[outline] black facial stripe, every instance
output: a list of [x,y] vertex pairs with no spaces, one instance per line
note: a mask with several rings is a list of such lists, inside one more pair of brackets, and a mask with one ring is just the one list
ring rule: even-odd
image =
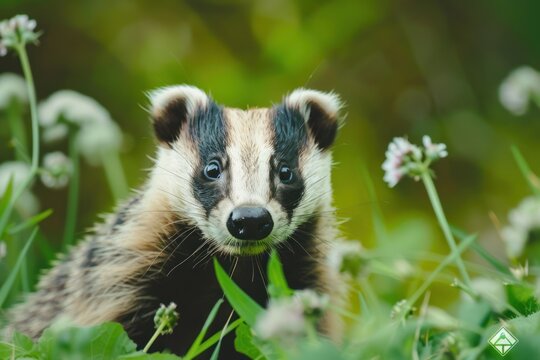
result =
[[[195,113],[190,125],[190,136],[193,142],[198,145],[199,153],[199,166],[196,171],[192,180],[192,185],[194,196],[202,205],[208,217],[210,212],[226,194],[227,188],[223,180],[208,181],[204,174],[204,167],[211,159],[219,159],[224,162],[226,151],[226,128],[223,116],[223,109],[210,99],[208,105],[205,109],[200,109]],[[222,168],[224,174],[228,165],[222,162]]]
[[[300,151],[306,146],[308,138],[305,122],[301,114],[296,110],[282,105],[274,107],[273,126],[274,124],[274,143],[275,153],[271,160],[271,170],[270,179],[272,196],[279,202],[286,211],[290,221],[292,217],[294,209],[298,207],[304,193],[305,186],[299,170],[299,159]],[[282,184],[277,176],[277,172],[281,163],[286,163],[292,170],[296,179],[292,184]]]

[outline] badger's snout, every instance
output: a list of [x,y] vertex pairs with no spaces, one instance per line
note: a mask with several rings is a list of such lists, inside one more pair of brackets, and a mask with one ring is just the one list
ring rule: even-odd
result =
[[232,211],[227,221],[227,227],[231,235],[240,240],[260,240],[266,237],[271,233],[274,224],[271,214],[265,208],[259,207],[238,207]]

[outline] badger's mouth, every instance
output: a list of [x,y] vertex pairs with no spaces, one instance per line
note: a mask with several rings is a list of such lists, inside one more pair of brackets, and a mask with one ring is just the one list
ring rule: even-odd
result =
[[270,249],[271,248],[271,244],[270,240],[251,240],[247,241],[243,240],[239,240],[234,238],[229,238],[226,243],[221,245],[222,250],[232,255],[243,256],[252,256],[260,254]]

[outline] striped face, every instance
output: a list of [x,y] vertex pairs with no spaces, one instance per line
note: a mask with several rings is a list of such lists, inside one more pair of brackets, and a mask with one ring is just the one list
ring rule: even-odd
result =
[[181,219],[200,229],[207,240],[217,249],[230,254],[253,255],[287,241],[299,225],[315,216],[324,205],[329,205],[331,198],[330,176],[331,156],[329,149],[336,135],[338,114],[340,103],[336,95],[300,89],[285,97],[282,103],[271,108],[243,110],[222,107],[197,88],[186,86],[175,86],[157,90],[151,94],[153,124],[160,146],[151,186],[158,187],[166,193],[171,206]]

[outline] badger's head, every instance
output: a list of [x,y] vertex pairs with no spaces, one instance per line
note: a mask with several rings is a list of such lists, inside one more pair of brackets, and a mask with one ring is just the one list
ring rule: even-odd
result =
[[331,189],[330,182],[331,160],[330,148],[335,138],[338,126],[338,114],[341,104],[337,95],[299,88],[283,98],[282,103],[269,108],[242,110],[219,106],[201,90],[190,86],[170,86],[150,93],[152,122],[160,145],[154,169],[154,186],[159,186],[166,195],[170,206],[182,220],[199,228],[206,239],[223,252],[239,255],[253,255],[286,241],[300,225],[320,213],[331,208]]

